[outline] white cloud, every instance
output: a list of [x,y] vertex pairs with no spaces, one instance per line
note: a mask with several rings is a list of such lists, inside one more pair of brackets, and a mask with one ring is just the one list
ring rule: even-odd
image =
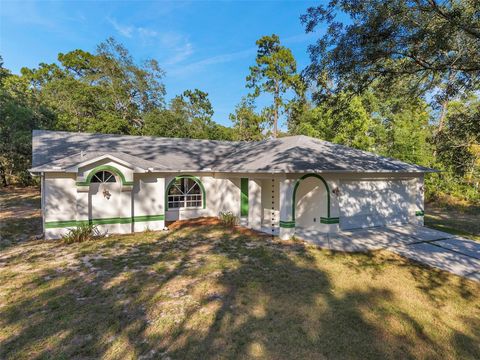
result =
[[184,61],[191,56],[194,52],[193,44],[189,41],[188,37],[180,33],[171,31],[162,33],[150,28],[131,25],[120,24],[116,19],[108,17],[107,20],[120,35],[129,38],[139,38],[144,45],[154,46],[158,46],[165,55],[165,59],[161,63],[165,65],[174,65]]
[[174,65],[184,61],[191,56],[194,52],[193,45],[186,36],[175,32],[169,32],[159,35],[159,40],[162,48],[168,51],[169,55],[162,63],[165,65]]
[[114,19],[109,17],[107,17],[107,21],[112,25],[117,32],[124,36],[128,38],[131,38],[135,29],[133,26],[121,24]]
[[179,67],[175,67],[168,70],[168,75],[180,76],[184,76],[194,72],[197,72],[208,66],[235,61],[241,59],[248,57],[254,56],[256,52],[256,48],[251,48],[239,51],[230,53],[221,54],[210,57]]

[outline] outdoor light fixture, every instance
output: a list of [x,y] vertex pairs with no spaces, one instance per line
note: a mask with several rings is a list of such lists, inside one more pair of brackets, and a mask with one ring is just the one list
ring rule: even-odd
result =
[[422,191],[424,191],[424,187],[422,184],[420,187],[420,191],[424,192]]
[[340,192],[339,188],[337,187],[333,189],[332,192],[337,196],[339,196]]
[[106,189],[104,189],[103,192],[103,196],[109,200],[111,196],[110,192]]

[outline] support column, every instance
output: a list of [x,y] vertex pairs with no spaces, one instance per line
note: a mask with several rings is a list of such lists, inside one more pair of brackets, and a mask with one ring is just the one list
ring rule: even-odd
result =
[[260,231],[262,227],[262,217],[263,213],[262,202],[262,189],[261,180],[249,179],[248,186],[248,204],[249,202],[248,211],[248,224],[249,228],[254,229]]
[[280,228],[279,233],[280,239],[285,240],[289,240],[295,233],[295,222],[292,217],[293,201],[293,192],[296,180],[294,179],[280,179],[280,189],[279,193],[280,201]]

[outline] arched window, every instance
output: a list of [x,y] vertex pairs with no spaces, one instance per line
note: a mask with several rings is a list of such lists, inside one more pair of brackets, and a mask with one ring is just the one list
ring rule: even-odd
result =
[[112,183],[116,182],[116,178],[115,177],[111,172],[107,171],[100,171],[96,173],[95,173],[91,179],[91,182],[94,183]]
[[198,182],[194,179],[190,177],[181,177],[177,178],[169,185],[168,190],[167,198],[168,202],[168,209],[191,208],[195,208],[202,207],[203,201],[203,192],[201,187]]

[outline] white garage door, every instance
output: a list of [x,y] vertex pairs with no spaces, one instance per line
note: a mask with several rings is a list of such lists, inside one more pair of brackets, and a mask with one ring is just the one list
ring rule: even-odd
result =
[[410,194],[409,188],[412,184],[407,180],[379,180],[375,181],[347,181],[341,182],[339,202],[340,210],[340,229],[350,229],[402,223],[408,222],[409,208],[412,200]]

